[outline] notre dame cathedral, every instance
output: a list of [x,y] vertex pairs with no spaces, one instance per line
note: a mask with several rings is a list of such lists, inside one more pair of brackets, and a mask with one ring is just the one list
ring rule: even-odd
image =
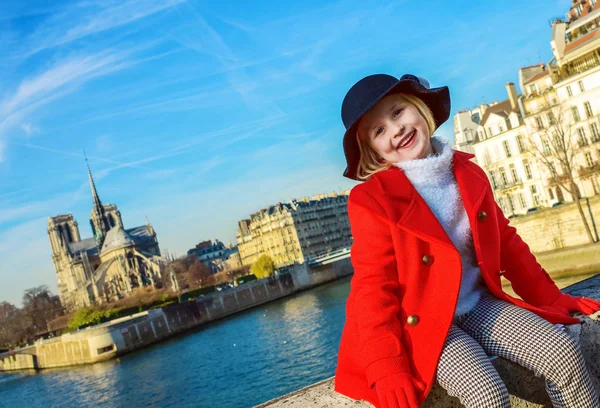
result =
[[135,288],[150,285],[161,287],[161,258],[156,233],[150,224],[124,230],[120,212],[114,204],[102,204],[98,195],[90,169],[88,164],[88,175],[93,201],[93,207],[90,214],[90,222],[94,238],[81,239],[77,223],[71,213],[48,218],[48,232],[53,254],[52,259],[56,270],[58,285],[58,293],[62,304],[67,310],[72,311],[89,305],[112,301],[128,296]]

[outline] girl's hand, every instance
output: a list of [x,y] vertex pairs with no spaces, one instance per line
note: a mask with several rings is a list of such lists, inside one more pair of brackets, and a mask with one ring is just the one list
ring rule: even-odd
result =
[[376,382],[375,386],[379,399],[381,408],[417,408],[419,407],[415,389],[415,386],[424,391],[426,387],[423,383],[415,378],[409,373],[400,373],[384,377]]
[[563,313],[568,314],[578,312],[588,315],[592,314],[599,310],[600,310],[600,302],[596,301],[596,300],[579,296],[575,297],[567,294],[563,294],[550,306],[554,308],[561,310]]

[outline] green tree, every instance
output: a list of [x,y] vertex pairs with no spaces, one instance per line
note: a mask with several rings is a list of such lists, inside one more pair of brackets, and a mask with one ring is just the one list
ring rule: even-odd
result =
[[259,257],[257,261],[252,264],[251,268],[251,272],[259,279],[265,278],[271,276],[275,269],[275,265],[272,259],[269,255],[264,254]]

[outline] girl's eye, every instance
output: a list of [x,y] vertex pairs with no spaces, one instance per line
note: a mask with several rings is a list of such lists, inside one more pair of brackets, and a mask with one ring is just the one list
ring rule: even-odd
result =
[[394,118],[398,116],[402,111],[401,107],[400,109],[398,109],[393,112],[393,116]]
[[381,134],[381,132],[382,134],[384,129],[383,127],[379,127],[379,129],[378,127],[375,133],[375,136],[377,136]]

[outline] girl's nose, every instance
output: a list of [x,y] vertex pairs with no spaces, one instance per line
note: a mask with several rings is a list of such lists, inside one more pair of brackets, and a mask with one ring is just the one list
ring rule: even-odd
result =
[[402,125],[398,125],[396,132],[394,134],[394,138],[401,136],[404,132],[405,127]]

